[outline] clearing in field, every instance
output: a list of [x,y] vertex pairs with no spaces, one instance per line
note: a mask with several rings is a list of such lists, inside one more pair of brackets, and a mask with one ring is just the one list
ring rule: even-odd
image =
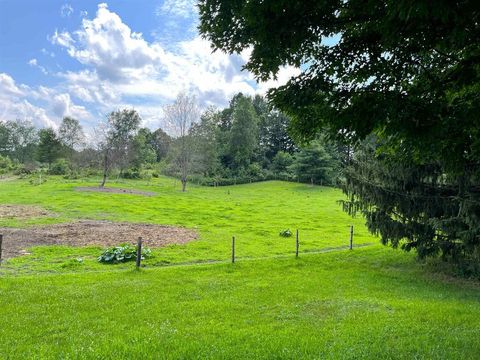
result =
[[152,247],[159,247],[171,244],[184,244],[197,238],[197,233],[193,230],[180,227],[135,223],[103,221],[95,221],[90,220],[69,223],[40,226],[26,229],[8,228],[0,228],[0,232],[5,238],[3,245],[3,257],[8,258],[29,254],[27,249],[33,246],[48,245],[91,246],[99,246],[104,247],[117,245],[121,243],[132,243],[139,236],[145,239],[145,245]]

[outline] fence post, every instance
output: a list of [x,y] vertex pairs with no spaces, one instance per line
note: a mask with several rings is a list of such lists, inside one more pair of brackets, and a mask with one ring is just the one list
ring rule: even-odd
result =
[[298,259],[299,253],[299,231],[297,228],[296,233],[296,256]]
[[349,249],[352,250],[353,248],[353,225],[351,225],[350,228],[350,242]]
[[0,234],[0,266],[2,262],[2,248],[3,240],[3,236],[4,235]]
[[139,237],[138,240],[137,245],[136,262],[136,267],[139,268],[140,268],[141,262],[141,257],[142,251],[141,253],[142,247],[142,237]]
[[235,236],[233,236],[232,239],[232,263],[236,262],[235,261]]

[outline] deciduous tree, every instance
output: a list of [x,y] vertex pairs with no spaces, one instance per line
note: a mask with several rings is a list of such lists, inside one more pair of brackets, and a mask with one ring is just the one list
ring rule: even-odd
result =
[[313,139],[320,129],[352,146],[357,146],[368,137],[375,139],[374,151],[368,154],[371,161],[365,160],[363,145],[359,147],[348,172],[345,190],[351,200],[346,210],[358,209],[365,213],[370,230],[380,232],[384,242],[397,244],[401,238],[407,241],[407,249],[416,248],[421,256],[438,253],[458,259],[464,259],[480,268],[480,222],[478,218],[480,199],[480,29],[480,10],[477,0],[460,1],[299,1],[281,0],[255,1],[201,0],[199,4],[201,21],[200,31],[216,48],[232,53],[251,48],[251,56],[245,67],[259,79],[266,80],[276,75],[283,66],[294,66],[302,70],[285,85],[271,90],[268,95],[274,105],[291,117],[296,138],[301,141]]
[[191,168],[192,150],[193,149],[190,136],[190,130],[193,124],[198,121],[199,115],[199,111],[197,101],[195,96],[182,92],[177,97],[173,104],[168,105],[164,107],[164,112],[166,120],[175,128],[177,137],[175,144],[177,147],[174,160],[180,173],[180,175],[182,186],[182,192],[186,191],[186,187],[189,173]]

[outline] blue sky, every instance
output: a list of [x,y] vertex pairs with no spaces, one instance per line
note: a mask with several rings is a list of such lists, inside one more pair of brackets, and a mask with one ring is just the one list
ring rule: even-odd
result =
[[281,70],[278,80],[257,84],[251,74],[240,69],[248,58],[248,51],[235,55],[228,55],[218,52],[212,54],[208,42],[200,38],[196,28],[198,18],[194,0],[120,0],[104,2],[85,0],[80,1],[34,0],[0,0],[0,121],[24,119],[31,121],[38,127],[57,127],[64,116],[72,116],[80,120],[88,132],[92,133],[94,128],[110,111],[125,107],[133,107],[138,110],[144,121],[144,125],[153,128],[161,127],[169,130],[162,117],[162,106],[172,101],[181,90],[196,94],[202,107],[213,105],[220,107],[225,106],[233,95],[240,91],[248,94],[263,93],[270,87],[286,81],[289,77],[299,73],[298,69],[286,68]]

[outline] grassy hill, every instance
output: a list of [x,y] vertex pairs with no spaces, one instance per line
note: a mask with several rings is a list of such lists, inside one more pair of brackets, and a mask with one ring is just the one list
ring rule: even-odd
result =
[[[22,180],[0,182],[0,204],[34,204],[47,209],[50,215],[38,218],[1,218],[0,227],[22,227],[83,219],[99,219],[187,226],[198,230],[199,239],[184,245],[176,245],[154,250],[154,255],[140,271],[133,270],[133,264],[101,265],[95,260],[101,250],[97,247],[80,248],[63,246],[37,247],[29,255],[7,260],[0,271],[0,358],[220,358],[315,358],[370,359],[374,358],[475,359],[480,352],[480,286],[476,282],[452,278],[437,273],[415,261],[414,256],[379,245],[378,239],[368,234],[361,219],[352,219],[343,213],[337,202],[343,195],[335,189],[280,182],[269,182],[218,188],[191,187],[187,193],[181,193],[171,179],[162,178],[149,183],[135,180],[111,185],[156,192],[153,197],[74,191],[77,186],[95,185],[90,181],[71,182],[53,178],[41,185],[33,186]],[[294,256],[294,238],[281,238],[279,230],[300,228],[302,252],[297,260]],[[355,243],[369,245],[350,251],[342,249],[348,242],[350,223],[355,225]],[[237,263],[229,264],[231,235],[237,236]],[[83,262],[74,262],[80,256]]]

